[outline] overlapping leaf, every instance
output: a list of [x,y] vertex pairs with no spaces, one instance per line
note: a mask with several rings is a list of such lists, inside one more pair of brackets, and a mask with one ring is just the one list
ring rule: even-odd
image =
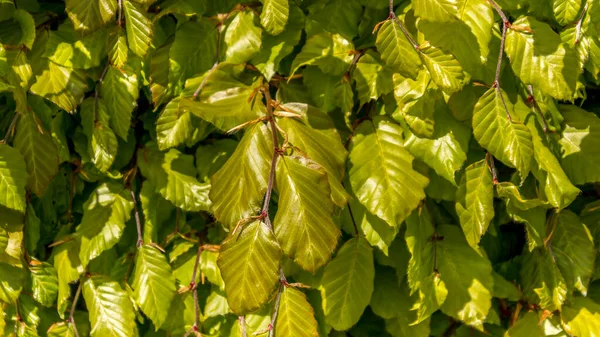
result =
[[135,336],[135,315],[132,303],[128,295],[117,282],[113,281],[106,277],[98,275],[91,277],[84,282],[82,294],[89,312],[91,327],[91,337],[131,337]]

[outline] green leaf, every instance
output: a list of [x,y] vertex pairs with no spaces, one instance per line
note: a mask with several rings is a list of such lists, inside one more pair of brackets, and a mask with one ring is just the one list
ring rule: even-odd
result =
[[80,70],[64,67],[51,61],[46,61],[44,69],[36,75],[35,83],[30,88],[31,92],[35,94],[43,97],[53,102],[66,111],[72,113],[76,111],[78,105],[83,100],[85,92],[87,88],[86,75]]
[[113,247],[119,240],[125,228],[125,224],[130,218],[134,206],[127,190],[122,190],[117,186],[113,186],[105,184],[97,188],[84,205],[84,212],[82,220],[76,232],[81,244],[81,249],[78,255],[84,268],[87,266],[89,261],[97,257],[103,252]]
[[281,250],[270,227],[262,221],[254,221],[249,224],[242,226],[238,232],[232,232],[221,246],[220,253],[217,261],[224,280],[228,303],[234,313],[238,315],[243,315],[256,310],[263,306],[269,299],[279,284],[279,263]]
[[431,217],[427,208],[414,211],[406,220],[406,230],[405,237],[407,248],[411,254],[411,257],[408,264],[407,276],[408,284],[411,290],[411,294],[422,288],[426,280],[432,273],[434,268],[433,263],[433,246],[429,244],[434,233],[434,226]]
[[398,107],[392,115],[394,119],[401,123],[405,121],[408,125],[413,133],[420,137],[433,138],[435,123],[434,115],[437,107],[441,107],[442,92],[433,84],[429,72],[422,70],[419,74],[416,80],[409,78],[402,78],[394,74],[394,81],[395,85],[394,94]]
[[414,7],[415,15],[426,21],[441,22],[451,22],[455,20],[455,17],[458,13],[458,6],[460,2],[455,0],[415,0],[413,5]]
[[323,307],[327,323],[337,330],[346,330],[357,323],[364,310],[370,302],[373,291],[373,282],[375,275],[372,250],[366,240],[359,238],[355,238],[346,242],[335,257],[325,268],[321,282],[322,286]]
[[31,103],[31,108],[36,110],[19,115],[14,141],[14,145],[22,154],[26,164],[29,175],[27,185],[37,196],[42,196],[53,178],[58,172],[58,155],[56,147],[52,141],[52,137],[45,127],[38,124],[39,120],[34,115],[34,111],[40,111],[44,109],[49,109],[43,102],[32,99],[27,100]]
[[344,177],[347,152],[342,143],[341,138],[332,121],[329,116],[308,105],[296,103],[284,104],[282,108],[298,114],[300,118],[282,118],[278,120],[278,126],[285,132],[288,141],[325,169],[331,190],[331,198],[338,206],[342,207],[348,199],[347,194],[340,182]]
[[66,11],[76,30],[82,35],[86,35],[99,29],[112,19],[117,10],[117,3],[112,0],[92,0],[88,1],[72,0],[66,0]]
[[92,162],[101,172],[105,172],[109,170],[113,163],[117,154],[118,146],[116,135],[110,127],[110,118],[103,100],[101,99],[96,100],[92,98],[88,98],[81,104],[81,115],[82,125],[88,141],[88,154]]
[[217,220],[229,227],[233,228],[241,220],[257,214],[259,211],[266,192],[270,165],[273,154],[273,143],[271,133],[266,125],[261,122],[246,130],[242,139],[229,159],[218,172],[214,174],[211,180],[212,187],[210,191],[210,198],[213,202],[212,211]]
[[279,312],[275,326],[275,336],[278,337],[307,337],[318,336],[317,330],[318,326],[317,322],[314,316],[314,311],[304,295],[300,290],[287,286],[283,288],[279,304]]
[[120,69],[125,65],[128,59],[128,54],[127,39],[124,31],[121,27],[117,26],[110,30],[108,36],[108,40],[107,44],[108,48],[108,55],[110,63],[116,67]]
[[[200,76],[189,79],[186,83],[185,93],[179,105],[183,113],[188,111],[214,125],[219,129],[226,132],[240,125],[258,118],[266,114],[264,105],[262,101],[262,93],[256,93],[261,82],[247,83],[233,74],[234,68],[226,63]],[[205,84],[197,97],[192,96],[206,78]]]
[[592,276],[596,255],[596,251],[590,231],[577,215],[568,210],[563,210],[558,215],[558,219],[551,238],[553,256],[567,284],[569,290],[572,291],[573,287],[580,291],[584,296],[587,295],[588,285]]
[[204,13],[206,5],[204,2],[199,2],[192,0],[167,0],[160,4],[161,11],[153,17],[153,21],[155,22],[160,18],[165,15],[170,14],[179,14],[187,16],[191,16],[195,15],[199,16]]
[[280,157],[277,163],[276,172],[276,184],[279,198],[278,203],[278,210],[273,222],[276,236],[286,254],[304,269],[314,273],[328,261],[337,243],[340,233],[332,218],[334,210],[334,203],[329,199],[330,191],[325,170],[319,165],[309,159],[301,157]]
[[289,9],[290,15],[284,30],[274,36],[269,34],[274,34],[263,22],[262,18],[265,13],[265,8],[269,2],[275,8],[277,3],[281,3],[285,2],[286,6],[288,5],[288,0],[266,0],[261,17],[261,21],[268,33],[262,35],[262,46],[258,52],[250,62],[264,75],[267,80],[271,79],[278,69],[282,60],[291,53],[300,40],[302,32],[304,28],[305,18],[304,13],[296,5],[291,5]]
[[434,169],[436,173],[450,182],[456,185],[454,176],[456,171],[460,170],[467,158],[467,154],[470,137],[469,129],[458,122],[445,111],[439,111],[435,113],[437,125],[433,133],[433,139],[416,137],[413,133],[409,133],[404,145],[407,150],[417,158],[421,160]]
[[232,139],[219,139],[213,143],[200,146],[197,148],[195,157],[196,159],[196,166],[199,178],[202,181],[208,181],[228,160],[234,152],[238,144],[238,142]]
[[561,164],[566,174],[573,183],[578,185],[600,181],[600,172],[594,168],[600,164],[598,161],[600,157],[594,154],[595,150],[599,148],[600,144],[600,119],[594,114],[583,110],[575,106],[569,105],[561,105],[560,108],[565,120],[560,140],[559,139],[561,158]]
[[309,36],[324,31],[334,34],[339,34],[349,41],[353,40],[357,33],[362,11],[361,4],[356,0],[330,0],[325,3],[323,7],[315,11],[308,16],[306,31]]
[[371,212],[387,222],[390,226],[394,226],[404,221],[425,196],[424,190],[429,180],[413,169],[412,164],[413,158],[402,145],[402,128],[382,116],[369,121],[365,121],[358,126],[351,141],[349,161],[349,179],[353,190],[359,201]]
[[26,169],[26,164],[22,156],[17,149],[15,149],[5,144],[0,144],[0,196],[0,204],[7,207],[24,213],[26,209],[25,190],[28,180],[28,175]]
[[3,276],[0,282],[0,301],[5,303],[14,304],[21,293],[23,280],[24,275],[21,269],[15,266],[2,262],[0,262],[0,272]]
[[135,336],[135,316],[132,303],[128,295],[117,282],[111,281],[106,277],[98,275],[91,277],[84,282],[83,289],[83,296],[89,311],[91,324],[92,328],[91,333],[91,337],[131,337]]
[[170,306],[176,292],[175,283],[175,279],[171,272],[171,267],[167,261],[166,257],[154,246],[146,244],[138,248],[135,263],[135,270],[133,274],[132,285],[134,292],[133,296],[145,315],[151,319],[157,331],[167,319],[168,312],[167,308]]
[[34,299],[46,307],[52,307],[57,298],[58,292],[58,280],[57,273],[53,266],[47,262],[41,262],[35,258],[31,260],[28,267],[30,272],[31,282],[31,290]]
[[426,337],[430,335],[430,320],[429,318],[422,322],[417,324],[414,324],[417,313],[413,310],[414,306],[413,305],[414,301],[411,297],[405,284],[400,286],[400,298],[398,298],[398,303],[397,307],[399,311],[395,317],[390,319],[386,319],[385,322],[386,331],[394,337],[406,337],[410,336],[419,337]]
[[157,193],[154,186],[149,181],[145,181],[142,186],[140,193],[140,201],[144,217],[144,224],[143,239],[145,243],[158,242],[158,233],[161,228],[170,217],[174,208],[172,204]]
[[130,50],[139,57],[144,58],[150,46],[152,38],[152,24],[147,15],[146,11],[141,8],[141,6],[134,2],[129,0],[124,0],[123,9],[126,22],[127,41]]
[[563,277],[551,254],[543,247],[534,249],[532,252],[525,252],[522,260],[521,273],[521,284],[523,288],[524,298],[531,303],[538,303],[542,309],[553,311],[560,310],[567,296],[567,286]]
[[353,43],[338,34],[332,34],[323,32],[309,37],[301,51],[294,60],[291,67],[292,71],[292,76],[301,67],[307,65],[314,65],[319,67],[324,73],[334,75],[341,75],[347,71],[353,58],[351,52],[353,49]]
[[600,305],[588,298],[580,297],[575,297],[568,303],[570,304],[564,306],[561,312],[561,319],[565,330],[569,335],[578,336],[594,336],[600,333]]
[[460,230],[455,226],[443,225],[437,227],[437,234],[444,239],[431,244],[437,244],[437,265],[441,279],[445,284],[449,297],[441,306],[442,312],[471,326],[483,331],[483,323],[486,318],[491,307],[491,302],[493,287],[492,267],[489,260],[483,255],[469,246]]
[[515,323],[504,335],[504,337],[540,337],[545,336],[542,325],[540,323],[540,318],[537,312],[531,311],[525,314],[522,318],[518,319]]
[[[513,112],[513,106],[506,94],[502,89],[490,88],[478,101],[476,105],[472,123],[474,136],[478,143],[507,166],[515,168],[520,172],[522,182],[526,178],[531,168],[533,153],[532,135],[526,126],[516,119]],[[504,103],[511,114],[512,121],[508,119]]]
[[370,100],[379,98],[382,95],[387,94],[393,90],[392,72],[390,68],[385,65],[378,54],[372,50],[368,50],[359,60],[353,73],[353,78],[356,82],[356,88],[361,106]]
[[205,317],[210,317],[223,316],[232,313],[227,302],[226,296],[219,291],[214,289],[207,298],[203,313]]
[[68,305],[67,301],[71,294],[70,283],[79,279],[79,275],[84,271],[79,258],[79,245],[75,240],[71,240],[59,245],[53,249],[54,267],[57,272],[58,282],[58,292],[57,305],[59,314],[63,317],[64,313]]
[[224,37],[224,41],[226,46],[226,61],[233,63],[243,63],[249,60],[261,49],[262,41],[262,30],[257,24],[257,20],[256,16],[252,10],[238,12],[227,26]]
[[469,76],[465,74],[460,64],[453,55],[429,44],[423,43],[419,49],[419,55],[423,63],[430,73],[432,79],[436,84],[438,86],[447,93],[450,94],[461,90],[464,85],[469,82]]
[[389,254],[390,246],[397,234],[399,226],[391,226],[383,220],[367,211],[365,207],[353,197],[349,201],[349,206],[344,210],[350,210],[351,208],[352,215],[347,211],[342,213],[342,218],[341,222],[351,224],[353,219],[361,229],[366,240],[373,246],[377,246],[385,255]]
[[378,30],[376,43],[377,49],[385,63],[395,71],[399,72],[403,75],[411,78],[416,79],[420,68],[422,67],[422,62],[419,55],[401,30],[398,24],[392,20],[386,20]]
[[[515,26],[520,26],[519,30],[511,29],[507,31],[505,50],[510,60],[511,66],[514,72],[524,84],[530,84],[557,99],[568,100],[572,99],[575,92],[575,84],[579,75],[577,57],[574,51],[562,43],[558,34],[554,32],[550,26],[530,17],[522,17],[511,24]],[[526,32],[525,29],[531,29],[533,33]]]
[[159,194],[174,205],[186,211],[193,211],[208,210],[211,204],[208,195],[210,187],[210,183],[200,183],[196,178],[196,171],[194,164],[193,156],[182,153],[175,149],[169,149],[166,153],[158,151],[155,144],[147,144],[145,151],[138,151],[138,157],[137,161],[142,173],[151,183]]
[[[211,68],[215,61],[214,57],[217,47],[217,36],[218,32],[216,27],[206,19],[199,19],[201,20],[187,22],[178,27],[172,47],[168,50],[169,58],[168,78],[169,88],[173,94],[178,94],[185,83],[186,79],[197,74],[204,72]],[[195,41],[191,45],[190,41]]]
[[115,134],[124,140],[127,140],[127,135],[130,129],[132,112],[136,105],[136,101],[138,97],[138,81],[137,76],[131,68],[127,68],[123,71],[111,66],[109,66],[99,91],[101,97],[104,101],[107,110],[110,117],[110,126],[115,132]]
[[486,233],[491,220],[494,218],[493,187],[493,181],[491,172],[486,160],[481,160],[465,168],[465,171],[460,183],[457,191],[455,208],[462,228],[469,245],[476,249],[482,236]]
[[554,16],[560,25],[566,25],[572,23],[577,17],[580,11],[582,1],[576,0],[552,0],[552,9],[554,13]]
[[164,150],[184,144],[186,140],[191,139],[194,129],[192,122],[192,114],[189,112],[181,112],[179,106],[180,98],[178,97],[168,103],[160,114],[156,122],[157,143],[159,150]]
[[385,319],[391,319],[402,314],[405,306],[404,300],[406,300],[405,293],[405,287],[401,287],[395,272],[392,268],[382,268],[378,267],[376,270],[375,277],[374,288],[370,303],[370,306],[374,313],[378,316]]
[[43,56],[60,65],[68,68],[87,69],[100,66],[106,55],[106,30],[103,29],[84,37],[80,37],[73,27],[69,20],[59,26],[58,30],[50,32]]
[[281,33],[284,29],[288,21],[289,13],[289,5],[288,0],[266,0],[263,2],[263,6],[260,17],[261,24],[269,34],[273,35],[277,35]]
[[31,14],[24,10],[20,9],[16,9],[13,13],[13,18],[20,26],[22,34],[19,43],[29,49],[32,49],[36,34],[36,29],[34,20]]
[[513,283],[508,281],[498,273],[494,272],[493,274],[494,282],[493,294],[495,298],[507,299],[510,301],[519,301],[522,295],[520,289]]

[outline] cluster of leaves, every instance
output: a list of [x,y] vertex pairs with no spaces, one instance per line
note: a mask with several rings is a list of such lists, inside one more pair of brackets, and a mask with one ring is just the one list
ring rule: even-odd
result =
[[0,336],[245,336],[431,336],[580,336],[600,336],[600,203],[598,195],[600,172],[600,0],[416,0],[395,3],[387,0],[68,0],[64,1],[0,0],[0,287]]

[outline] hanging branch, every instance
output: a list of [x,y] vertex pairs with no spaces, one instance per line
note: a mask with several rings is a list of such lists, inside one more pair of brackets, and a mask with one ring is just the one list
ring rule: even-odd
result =
[[488,0],[499,15],[502,19],[502,33],[500,47],[499,56],[497,62],[496,70],[495,75],[495,79],[492,87],[496,89],[497,94],[500,98],[503,105],[509,121],[513,121],[509,111],[502,93],[499,80],[502,63],[505,42],[507,29],[511,27],[511,23],[509,21],[507,17],[501,9],[494,0]]
[[74,333],[76,337],[79,337],[79,335],[74,318],[74,314],[76,305],[80,296],[83,281],[81,278],[71,307],[69,316],[68,321],[72,326],[73,328]]
[[498,184],[498,180],[497,173],[495,166],[494,158],[489,152],[487,153],[486,154],[486,161],[487,161],[492,174],[493,179],[493,183],[494,185]]
[[388,19],[392,19],[397,24],[404,34],[409,41],[417,51],[418,51],[420,47],[418,43],[415,41],[411,35],[398,18],[395,13],[393,8],[394,4],[394,0],[389,0],[389,14]]

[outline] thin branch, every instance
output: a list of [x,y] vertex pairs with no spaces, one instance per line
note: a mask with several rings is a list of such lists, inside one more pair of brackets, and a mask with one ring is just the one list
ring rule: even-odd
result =
[[138,239],[136,244],[138,248],[142,246],[144,244],[142,232],[142,228],[138,209],[136,200],[135,193],[132,188],[130,190],[131,198],[133,202],[134,208],[134,214],[136,223]]
[[70,310],[69,319],[69,323],[72,324],[73,329],[76,337],[79,337],[79,335],[74,318],[74,314],[76,305],[80,296],[82,287],[83,280],[81,278]]
[[[282,283],[281,283],[278,290],[276,297],[272,315],[271,320],[271,322],[268,327],[269,333],[269,337],[273,337],[275,331],[274,326],[275,326],[278,315],[280,301],[283,289],[286,286]],[[280,273],[281,275],[281,271],[280,269]]]
[[238,317],[240,324],[240,328],[242,337],[247,337],[247,331],[246,327],[245,316],[238,316]]
[[20,114],[18,111],[15,111],[15,115],[14,115],[12,120],[8,128],[4,137],[0,142],[2,144],[7,144],[8,140],[8,137],[14,133],[14,130],[16,126],[16,123]]
[[498,184],[498,180],[497,173],[495,166],[494,158],[489,152],[487,153],[486,154],[486,159],[488,163],[492,174],[493,180],[494,185]]
[[272,228],[268,214],[269,206],[274,182],[276,166],[279,155],[278,138],[278,132],[273,115],[273,108],[271,104],[272,100],[268,87],[264,92],[265,94],[267,110],[267,118],[268,116],[272,135],[273,147],[273,157],[271,163],[270,171],[267,189],[263,205],[261,212],[261,216],[265,218],[268,222],[268,225]]
[[548,126],[547,121],[543,114],[543,113],[539,107],[535,98],[532,85],[527,85],[527,88],[529,93],[528,98],[528,102],[531,106],[532,112],[536,113],[536,111],[538,111],[542,121],[544,134],[545,133],[547,133],[549,129]]
[[586,2],[584,6],[576,24],[576,37],[575,44],[577,44],[580,42],[582,25],[583,24],[583,20],[587,11],[588,7],[588,2]]
[[[419,44],[414,40],[414,39],[398,18],[393,10],[391,10],[389,16],[389,18],[396,22],[406,37],[413,46],[417,52],[420,48]],[[393,0],[390,1],[393,2]]]
[[500,85],[500,75],[503,57],[503,55],[507,29],[511,27],[511,24],[508,19],[504,13],[494,0],[488,0],[501,17],[503,22],[502,25],[502,33],[500,47],[499,56],[497,62],[495,77],[493,87],[496,88],[497,93],[500,97],[505,110],[509,121],[513,121],[512,120],[510,113],[504,99]]
[[122,0],[118,0],[118,10],[117,23],[120,28],[122,24]]
[[97,114],[98,108],[99,95],[99,91],[102,85],[104,78],[106,75],[110,65],[108,62],[98,80],[98,84],[96,85],[94,97],[94,122],[97,122],[98,118]]
[[359,233],[357,225],[353,214],[349,203],[347,204],[348,208],[349,214],[353,224],[355,232],[355,236],[358,237]]

